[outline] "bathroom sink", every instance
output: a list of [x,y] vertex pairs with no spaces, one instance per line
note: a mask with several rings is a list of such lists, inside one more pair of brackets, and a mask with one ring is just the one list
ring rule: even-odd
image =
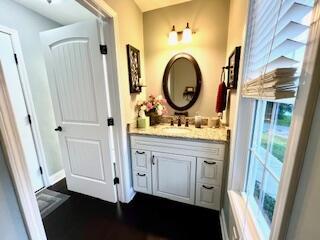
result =
[[191,131],[190,129],[182,127],[167,127],[162,130],[166,133],[172,133],[181,134],[190,133]]

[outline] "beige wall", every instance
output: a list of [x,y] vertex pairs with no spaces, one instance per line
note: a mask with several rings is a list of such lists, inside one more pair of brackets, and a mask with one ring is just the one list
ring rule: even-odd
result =
[[105,0],[106,3],[116,12],[118,16],[119,38],[119,44],[120,50],[119,54],[120,66],[119,72],[120,76],[120,83],[122,95],[125,107],[126,121],[129,123],[135,122],[135,119],[137,115],[135,111],[135,105],[137,100],[141,99],[145,99],[145,87],[141,94],[130,94],[129,89],[129,84],[128,69],[127,60],[126,45],[129,44],[140,50],[142,69],[141,67],[142,82],[144,83],[145,74],[144,73],[144,52],[143,29],[143,18],[142,13],[133,0]]
[[[156,95],[163,94],[162,89],[162,78],[166,65],[172,56],[181,52],[186,52],[191,54],[197,61],[201,70],[203,79],[203,83],[200,95],[198,100],[192,108],[188,110],[190,115],[194,115],[197,110],[202,116],[212,116],[216,115],[215,111],[216,95],[218,85],[221,71],[221,67],[225,64],[227,44],[227,33],[228,19],[229,1],[221,0],[193,0],[193,1],[147,12],[143,14],[145,54],[147,93]],[[174,24],[177,31],[182,30],[188,21],[192,29],[196,31],[191,44],[180,44],[173,46],[168,45],[168,34]]]
[[[247,11],[249,0],[230,0],[229,17],[228,36],[227,49],[227,53],[226,66],[227,64],[229,55],[234,51],[235,47],[241,46],[243,51],[244,46],[242,46],[245,35],[246,27],[246,23]],[[230,90],[228,102],[228,108],[224,115],[228,118],[229,126],[233,128],[234,120],[234,115],[236,107],[236,90]]]
[[[232,52],[236,46],[241,46],[243,51],[243,42],[246,29],[246,19],[249,0],[230,0],[229,13],[228,38],[227,45],[226,64],[228,59],[228,57]],[[224,193],[223,211],[225,218],[227,230],[230,239],[232,239],[233,231],[233,227],[235,227],[235,222],[230,204],[227,193],[225,188]],[[223,116],[229,118],[229,126],[232,128],[235,121],[234,116],[236,109],[236,90],[231,90],[230,95],[228,102],[228,108]],[[226,176],[226,182],[228,177]]]

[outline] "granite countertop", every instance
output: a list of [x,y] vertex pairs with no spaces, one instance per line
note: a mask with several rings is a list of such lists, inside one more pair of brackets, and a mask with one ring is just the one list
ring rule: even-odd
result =
[[[217,128],[211,128],[204,126],[201,128],[195,128],[194,124],[187,127],[182,126],[180,127],[174,126],[170,126],[170,124],[161,124],[156,126],[152,126],[144,129],[134,128],[136,127],[130,127],[129,134],[134,135],[140,135],[155,136],[175,138],[183,138],[188,139],[203,140],[219,142],[229,142],[230,129],[225,127]],[[181,129],[181,132],[170,131],[172,127]]]

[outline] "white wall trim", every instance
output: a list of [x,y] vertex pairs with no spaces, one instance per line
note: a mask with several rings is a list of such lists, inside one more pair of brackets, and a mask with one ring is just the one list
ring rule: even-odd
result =
[[133,199],[136,194],[136,193],[133,188],[132,186],[129,190],[127,200],[128,198],[128,202],[129,202]]
[[229,238],[226,224],[224,210],[225,209],[221,209],[220,214],[219,216],[221,229],[222,237],[223,240],[229,240]]
[[18,32],[16,30],[0,25],[0,31],[4,32],[10,35],[12,40],[13,49],[17,56],[18,62],[18,70],[25,101],[27,112],[30,114],[32,123],[31,128],[33,135],[33,139],[35,144],[35,148],[37,153],[38,161],[43,170],[43,176],[42,174],[43,182],[45,187],[49,186],[49,180],[47,162],[45,154],[41,137],[39,124],[37,119],[33,100],[31,92],[30,84],[27,73],[24,59],[21,46]]
[[34,192],[32,187],[31,182],[19,135],[14,119],[14,115],[12,109],[8,92],[6,87],[6,83],[3,77],[1,66],[0,67],[0,125],[1,137],[5,147],[4,150],[9,169],[13,180],[25,223],[26,229],[30,239],[35,240],[43,240],[47,239]]
[[49,177],[49,181],[50,185],[53,185],[58,182],[64,178],[65,178],[65,170],[63,169],[59,171],[54,174],[53,174]]

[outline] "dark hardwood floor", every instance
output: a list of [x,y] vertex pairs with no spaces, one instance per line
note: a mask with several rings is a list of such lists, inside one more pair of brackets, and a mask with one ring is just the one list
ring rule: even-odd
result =
[[133,200],[128,204],[114,204],[73,192],[67,190],[65,180],[62,180],[49,189],[71,195],[69,199],[43,220],[48,239],[51,240],[79,240],[83,239],[87,240],[132,240],[181,239],[205,239],[218,240],[222,239],[219,220],[219,213],[215,211],[180,203],[143,194],[137,194]]

